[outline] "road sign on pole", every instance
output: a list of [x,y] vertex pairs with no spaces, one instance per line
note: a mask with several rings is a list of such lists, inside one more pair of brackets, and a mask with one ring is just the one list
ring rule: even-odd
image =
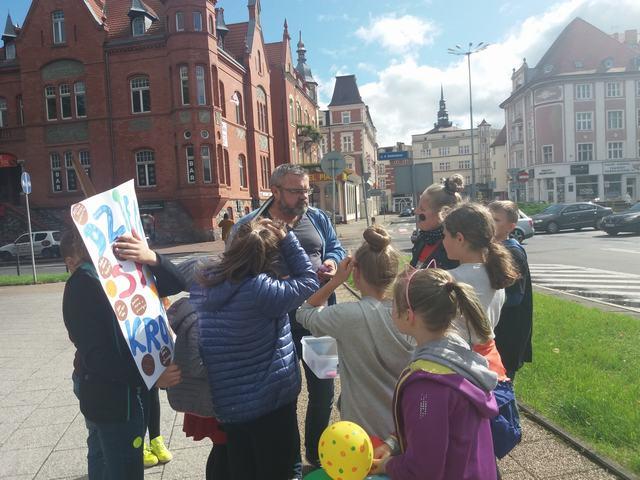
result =
[[343,172],[346,167],[346,161],[343,155],[339,152],[329,152],[324,155],[320,162],[321,168],[326,175],[332,177],[333,187],[333,223],[335,226],[336,210],[336,182],[335,177]]
[[[29,195],[32,189],[31,186],[31,181],[29,173],[23,170],[21,177],[21,183],[23,191],[25,194],[26,205],[28,225],[28,230],[30,241],[30,245],[32,268],[33,278],[34,284],[37,283],[37,277],[35,265],[35,259],[33,242],[33,238],[30,215],[29,199]],[[19,258],[20,253],[18,249],[16,253]]]
[[517,175],[517,180],[522,183],[526,183],[527,182],[529,178],[529,174],[528,172],[523,170],[524,171],[520,171]]

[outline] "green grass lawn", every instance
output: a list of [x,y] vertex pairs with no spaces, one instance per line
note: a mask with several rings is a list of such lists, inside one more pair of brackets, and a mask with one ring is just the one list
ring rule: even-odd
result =
[[[25,285],[29,285],[33,283],[33,276],[29,273],[24,275],[0,275],[0,286]],[[58,273],[54,274],[48,273],[50,274],[38,274],[37,277],[38,283],[50,283],[63,282],[67,280],[70,274],[68,273]]]
[[621,464],[635,473],[640,473],[640,349],[638,345],[640,338],[640,319],[620,314],[606,313],[596,308],[589,308],[544,294],[534,294],[534,320],[533,363],[525,365],[518,373],[515,386],[519,400],[536,410],[572,434],[592,445],[597,451]]

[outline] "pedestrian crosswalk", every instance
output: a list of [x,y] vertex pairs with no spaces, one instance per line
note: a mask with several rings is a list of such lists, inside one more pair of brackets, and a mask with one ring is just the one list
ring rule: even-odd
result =
[[633,309],[640,312],[640,275],[616,272],[591,268],[558,264],[531,264],[530,269],[533,283],[545,287],[565,292],[579,296]]

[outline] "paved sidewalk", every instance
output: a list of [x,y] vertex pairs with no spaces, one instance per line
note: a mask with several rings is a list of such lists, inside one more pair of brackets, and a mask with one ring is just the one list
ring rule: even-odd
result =
[[[3,345],[0,351],[0,480],[52,479],[86,479],[86,431],[70,381],[74,351],[63,324],[61,310],[63,284],[47,284],[35,286],[0,288],[0,327],[3,333]],[[617,478],[609,475],[541,428],[524,419],[524,442],[500,464],[506,480],[553,479],[600,480]],[[165,466],[154,467],[146,471],[145,478],[158,480],[185,479],[203,479],[206,460],[210,450],[210,441],[193,442],[182,434],[182,415],[170,410],[164,394],[161,394],[162,408],[161,430],[174,454],[174,460]],[[350,293],[341,288],[340,295],[342,301],[350,300]],[[299,408],[303,408],[307,398],[301,397]]]

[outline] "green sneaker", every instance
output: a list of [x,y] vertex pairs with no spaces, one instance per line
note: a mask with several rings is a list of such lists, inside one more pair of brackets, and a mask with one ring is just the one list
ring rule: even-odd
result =
[[149,446],[145,441],[143,452],[143,460],[144,466],[145,468],[152,467],[158,464],[159,460],[149,447]]
[[166,463],[172,460],[173,456],[171,452],[167,448],[164,443],[162,436],[158,436],[150,441],[150,447],[151,451],[155,456],[160,463]]

